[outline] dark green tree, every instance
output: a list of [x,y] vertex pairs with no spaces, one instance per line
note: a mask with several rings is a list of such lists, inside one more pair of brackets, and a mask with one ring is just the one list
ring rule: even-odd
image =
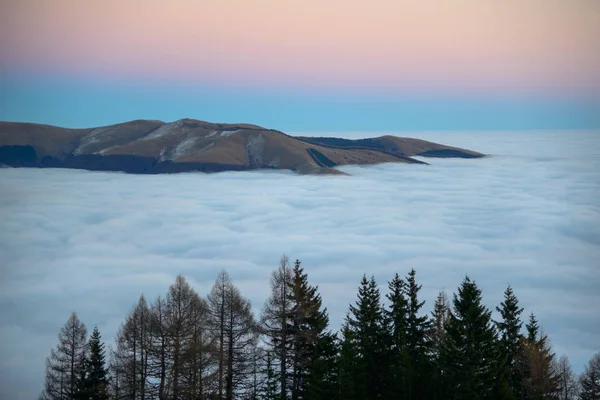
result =
[[519,359],[522,352],[520,337],[522,322],[520,318],[523,308],[519,307],[518,301],[512,289],[509,285],[504,293],[504,301],[495,309],[499,312],[502,319],[495,323],[500,336],[500,344],[501,370],[502,378],[506,380],[509,392],[516,398],[520,398],[523,393],[523,378],[521,368],[519,368]]
[[346,320],[341,330],[341,339],[339,348],[339,352],[337,360],[337,373],[338,377],[337,394],[337,399],[342,400],[352,400],[356,399],[356,383],[355,378],[358,374],[360,365],[357,361],[358,355],[357,345],[354,334],[348,325],[349,315],[347,315]]
[[322,299],[318,292],[318,287],[309,285],[307,275],[304,271],[299,260],[296,260],[292,272],[292,279],[290,283],[289,300],[292,305],[291,312],[291,338],[292,349],[291,396],[292,400],[301,400],[306,398],[309,380],[316,390],[325,377],[320,375],[326,372],[321,368],[317,368],[316,363],[323,364],[325,359],[319,360],[318,346],[325,343],[327,333],[326,331],[329,321],[327,310],[322,308]]
[[529,317],[528,323],[526,325],[527,336],[527,340],[531,342],[535,342],[538,338],[540,329],[539,324],[533,312],[532,312]]
[[407,331],[408,327],[407,323],[407,319],[409,312],[409,303],[405,295],[406,284],[402,278],[396,273],[393,279],[388,284],[389,291],[386,297],[389,303],[385,313],[386,321],[386,325],[388,332],[388,345],[389,370],[386,378],[388,381],[386,398],[391,399],[402,399],[407,398],[409,385],[407,381],[408,357]]
[[338,372],[338,354],[339,348],[336,336],[329,331],[319,337],[317,342],[315,356],[309,366],[307,371],[305,399],[316,400],[333,400],[337,398],[338,394],[339,377]]
[[406,279],[405,294],[408,301],[408,311],[406,319],[407,328],[406,333],[409,360],[407,371],[407,376],[409,399],[423,399],[431,397],[429,393],[432,368],[429,359],[429,355],[431,351],[431,343],[430,338],[431,322],[426,314],[420,315],[421,310],[426,301],[419,301],[418,294],[422,286],[416,283],[416,273],[413,268],[409,273]]
[[263,372],[265,377],[262,387],[259,392],[262,400],[277,400],[280,398],[279,387],[279,379],[275,370],[273,363],[273,357],[271,351],[266,351],[266,360],[265,367]]
[[444,399],[443,381],[444,377],[441,362],[441,356],[446,330],[445,326],[449,317],[450,307],[449,302],[445,293],[442,290],[438,295],[434,304],[434,308],[431,315],[432,325],[430,332],[431,341],[432,345],[431,352],[432,373],[431,398],[436,399]]
[[101,336],[97,327],[95,327],[89,340],[88,345],[88,354],[84,361],[84,371],[80,383],[77,399],[94,400],[109,400],[108,389],[108,375],[106,367],[104,343],[101,340]]
[[292,389],[291,394],[293,400],[308,399],[331,399],[334,394],[337,382],[336,367],[337,345],[336,336],[327,330],[329,322],[327,309],[322,307],[322,299],[318,291],[318,287],[309,284],[307,275],[301,265],[300,261],[296,260],[292,273],[291,292],[291,301],[293,305],[291,310],[292,328],[292,351],[293,355],[292,368]]
[[498,352],[496,338],[496,333],[491,321],[491,313],[482,303],[481,291],[474,282],[466,276],[453,299],[453,308],[448,320],[442,354],[442,366],[447,384],[445,386],[446,398],[454,400],[481,399],[492,398],[496,384],[496,378],[498,374]]
[[382,398],[384,394],[385,375],[388,368],[385,362],[387,353],[384,325],[383,311],[380,301],[380,293],[374,277],[368,279],[363,275],[358,293],[358,299],[354,305],[350,304],[350,311],[346,322],[351,335],[353,348],[355,352],[356,360],[354,367],[353,379],[355,380],[355,394],[356,399],[372,400]]

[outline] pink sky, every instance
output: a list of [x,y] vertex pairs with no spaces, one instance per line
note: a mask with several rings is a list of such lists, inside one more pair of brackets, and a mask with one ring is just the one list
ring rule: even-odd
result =
[[594,0],[369,0],[22,0],[2,1],[0,21],[0,64],[4,70],[24,69],[29,71],[116,77],[140,77],[148,79],[264,85],[272,87],[357,89],[395,92],[403,89],[428,90],[504,91],[598,93],[600,89],[600,1]]

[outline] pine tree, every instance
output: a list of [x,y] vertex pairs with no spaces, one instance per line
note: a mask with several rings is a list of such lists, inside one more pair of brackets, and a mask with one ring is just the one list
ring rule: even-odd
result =
[[500,353],[502,360],[501,372],[507,383],[509,392],[516,398],[520,398],[524,390],[523,385],[523,378],[518,363],[520,355],[522,352],[520,338],[519,340],[522,323],[520,319],[520,315],[524,310],[518,306],[518,301],[511,287],[509,285],[504,293],[504,301],[496,308],[503,320],[495,322],[500,335]]
[[354,305],[350,304],[350,311],[346,323],[351,333],[352,343],[357,358],[354,368],[353,378],[355,382],[355,395],[357,399],[371,400],[380,398],[384,395],[385,375],[388,366],[382,361],[386,360],[386,343],[383,312],[380,301],[380,293],[373,275],[368,281],[364,274],[358,292],[358,299]]
[[87,349],[87,331],[85,326],[79,319],[74,311],[61,329],[58,338],[59,342],[56,349],[52,349],[50,356],[46,360],[46,371],[44,389],[41,398],[45,400],[66,399],[74,399],[78,390],[78,382],[82,375],[84,366],[83,362]]
[[579,400],[600,400],[600,353],[595,353],[586,367],[580,378],[580,382],[581,390],[579,396]]
[[89,353],[84,360],[84,368],[77,398],[88,400],[108,400],[108,381],[105,357],[104,343],[101,340],[101,336],[99,330],[95,327],[89,340],[88,345]]
[[447,323],[442,355],[442,364],[444,372],[446,385],[446,398],[455,400],[491,398],[495,387],[495,379],[497,375],[497,359],[498,355],[495,330],[491,322],[491,313],[482,303],[481,291],[473,281],[466,277],[458,289],[458,294],[454,294],[453,307]]

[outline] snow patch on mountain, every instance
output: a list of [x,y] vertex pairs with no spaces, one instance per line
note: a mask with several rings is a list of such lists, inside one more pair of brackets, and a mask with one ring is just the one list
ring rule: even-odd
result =
[[241,131],[241,129],[236,129],[238,130],[228,131],[222,131],[220,135],[220,136],[225,137],[231,136],[232,135],[236,133]]
[[79,146],[74,150],[74,155],[80,155],[85,152],[85,148],[97,143],[102,142],[102,138],[103,134],[110,130],[112,127],[102,127],[104,128],[99,128],[92,131],[86,135],[82,137]]

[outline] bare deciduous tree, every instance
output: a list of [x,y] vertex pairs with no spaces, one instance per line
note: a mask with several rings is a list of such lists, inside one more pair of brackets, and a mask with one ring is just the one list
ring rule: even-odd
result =
[[74,311],[62,328],[58,336],[58,343],[56,348],[51,350],[51,354],[46,360],[46,370],[44,390],[41,396],[43,400],[66,399],[73,399],[77,391],[77,379],[81,376],[83,369],[82,361],[84,360],[87,347],[87,330],[85,326],[79,319]]
[[290,328],[290,321],[293,305],[290,299],[291,286],[293,277],[288,258],[285,255],[281,257],[279,268],[273,272],[271,276],[271,293],[264,306],[261,318],[262,330],[266,337],[268,346],[272,349],[274,358],[277,362],[279,366],[279,376],[281,399],[286,400],[288,392],[288,377],[289,373],[288,368],[290,348],[292,344]]

